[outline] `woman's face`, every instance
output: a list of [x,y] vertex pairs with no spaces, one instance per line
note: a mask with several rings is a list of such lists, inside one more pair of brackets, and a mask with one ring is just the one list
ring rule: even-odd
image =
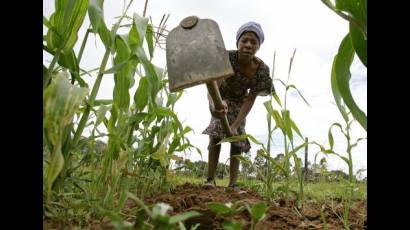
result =
[[241,55],[245,57],[245,56],[249,56],[251,57],[255,55],[259,48],[259,42],[258,38],[255,33],[251,32],[245,32],[240,38],[238,42],[238,50]]

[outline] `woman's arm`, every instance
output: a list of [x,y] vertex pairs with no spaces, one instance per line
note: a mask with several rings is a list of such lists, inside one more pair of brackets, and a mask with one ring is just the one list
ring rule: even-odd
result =
[[253,106],[254,103],[257,96],[258,95],[248,95],[244,100],[244,102],[241,107],[240,111],[235,121],[231,124],[231,128],[234,133],[234,135],[237,135],[237,130],[241,123],[246,117],[250,111]]
[[[207,95],[209,103],[209,107],[212,115],[213,115],[219,118],[223,118],[223,116],[227,113],[228,109],[226,102],[223,100],[222,99],[222,103],[224,106],[224,110],[219,111],[215,109],[215,107],[212,98],[209,93],[208,91],[207,94]],[[216,81],[218,88],[218,90],[223,81],[223,79],[220,79]]]

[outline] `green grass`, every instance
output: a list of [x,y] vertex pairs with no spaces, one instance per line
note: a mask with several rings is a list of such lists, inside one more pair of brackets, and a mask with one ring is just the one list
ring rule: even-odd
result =
[[[341,182],[320,182],[316,183],[308,183],[304,185],[304,190],[307,197],[318,201],[322,201],[326,199],[341,198],[345,190],[345,185]],[[367,183],[358,183],[358,188],[355,192],[353,196],[353,200],[367,200]],[[296,189],[296,183],[293,188]]]
[[[317,202],[321,202],[325,200],[334,199],[338,199],[342,198],[346,185],[342,182],[330,182],[323,181],[316,183],[304,183],[304,190],[306,198]],[[177,185],[186,183],[199,184],[204,184],[205,178],[192,177],[180,176],[174,176],[171,183]],[[355,192],[353,198],[355,200],[367,200],[367,183],[358,183],[358,188]],[[246,180],[238,179],[238,185],[248,187],[258,192],[260,182],[255,180]],[[227,186],[229,181],[229,177],[224,177],[226,178],[216,180],[217,186]],[[289,189],[297,191],[298,187],[297,180],[291,182]],[[276,189],[285,184],[281,182],[278,182],[274,184],[273,188]]]
[[[199,177],[178,176],[177,176],[175,176],[171,179],[171,183],[177,185],[179,185],[187,183],[198,184],[202,184],[206,181],[206,177],[201,178]],[[216,182],[217,186],[227,186],[229,182],[229,178],[227,177],[222,178],[224,179],[216,179]]]

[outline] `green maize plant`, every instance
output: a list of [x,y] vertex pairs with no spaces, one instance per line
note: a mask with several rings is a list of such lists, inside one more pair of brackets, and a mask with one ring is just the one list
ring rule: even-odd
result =
[[248,159],[240,155],[234,156],[234,157],[238,158],[241,162],[252,168],[256,172],[258,176],[263,182],[263,191],[264,195],[268,198],[272,198],[274,196],[272,182],[275,177],[281,173],[289,180],[291,175],[290,169],[286,171],[285,166],[286,162],[289,162],[289,158],[297,154],[295,153],[305,146],[311,143],[304,143],[294,148],[288,152],[287,156],[280,162],[278,162],[268,154],[268,152],[264,144],[257,140],[256,138],[249,134],[244,134],[244,135],[225,138],[218,143],[219,144],[227,142],[231,142],[242,141],[248,138],[253,143],[262,147],[257,152],[257,154],[267,160],[268,163],[271,164],[268,174],[264,171],[257,168],[255,164],[254,164]]
[[[70,147],[70,134],[72,130],[72,121],[74,114],[82,102],[83,98],[88,95],[88,88],[86,94],[77,98],[74,104],[70,102],[74,96],[73,93],[80,92],[74,88],[67,90],[69,86],[63,83],[62,78],[57,78],[63,73],[55,68],[57,64],[69,70],[73,79],[77,77],[79,70],[74,53],[73,48],[77,40],[77,34],[87,12],[88,1],[56,1],[56,11],[52,14],[48,20],[43,16],[43,23],[48,29],[47,33],[44,37],[47,45],[43,44],[44,49],[54,56],[48,68],[43,65],[43,119],[45,146],[51,154],[49,162],[46,155],[46,168],[45,181],[47,181],[47,200],[50,201],[51,191],[54,187],[58,186],[59,175],[64,178],[71,163],[71,156],[68,151]],[[52,124],[58,120],[64,121],[58,133],[58,142],[54,137],[57,133],[56,126]],[[56,93],[60,91],[69,93],[65,95]],[[68,105],[76,105],[69,109]]]
[[[134,223],[129,222],[122,217],[117,212],[107,209],[101,209],[101,212],[105,214],[111,221],[113,226],[117,229],[130,230],[139,229],[143,230],[156,229],[166,229],[170,230],[177,229],[186,229],[186,228],[183,222],[188,219],[202,215],[198,212],[194,211],[190,211],[176,215],[172,216],[166,213],[173,208],[169,204],[163,203],[158,203],[151,206],[146,205],[143,201],[133,194],[131,193],[127,193],[127,197],[136,202],[137,206],[135,211],[136,215],[136,219]],[[189,229],[194,230],[200,225],[198,223]]]
[[[357,138],[356,141],[352,141],[351,132],[351,124],[355,121],[351,113],[347,113],[343,116],[345,124],[345,128],[339,123],[333,123],[330,127],[328,133],[328,139],[330,148],[328,149],[322,145],[316,142],[309,142],[309,144],[313,144],[319,147],[319,151],[315,155],[315,165],[318,154],[334,155],[343,160],[347,164],[349,173],[348,180],[342,178],[345,187],[345,191],[342,197],[343,205],[343,216],[338,215],[340,214],[335,213],[342,221],[345,229],[349,229],[349,213],[352,200],[354,196],[354,192],[358,189],[356,180],[356,176],[364,170],[362,169],[358,170],[356,174],[354,173],[353,168],[352,150],[358,145],[360,141],[367,139],[368,138]],[[339,153],[334,150],[334,139],[332,131],[332,127],[338,127],[340,131],[346,139],[346,151],[347,157]],[[347,108],[344,108],[344,111],[347,111]]]
[[266,217],[266,213],[269,207],[267,206],[265,202],[261,202],[256,204],[255,204],[251,207],[247,204],[246,203],[246,207],[252,219],[251,222],[251,229],[254,230],[256,226],[257,223]]
[[[349,229],[349,219],[348,221],[350,207],[354,194],[355,190],[357,189],[356,176],[353,171],[352,149],[356,147],[360,141],[367,139],[365,138],[359,138],[355,141],[351,141],[351,125],[355,120],[351,119],[351,113],[347,114],[348,119],[343,121],[345,121],[345,125],[344,130],[340,123],[333,123],[329,129],[328,136],[329,141],[330,149],[324,149],[324,147],[320,145],[320,153],[329,154],[335,155],[344,161],[348,165],[349,176],[348,180],[343,179],[345,184],[346,192],[343,198],[343,217],[339,217],[342,221],[345,229]],[[332,132],[332,127],[338,127],[340,131],[346,139],[347,143],[346,149],[347,157],[346,157],[339,153],[335,152],[334,147],[334,140]],[[361,169],[357,172],[360,173]]]
[[72,121],[75,111],[88,93],[87,89],[77,87],[70,84],[66,75],[63,71],[56,76],[56,77],[47,88],[44,93],[44,117],[43,124],[45,127],[46,137],[49,141],[50,149],[49,161],[47,165],[45,179],[47,190],[47,200],[50,201],[51,190],[54,182],[59,174],[63,169],[64,165],[63,144],[66,127],[69,126]]
[[367,67],[367,0],[335,0],[334,3],[330,0],[321,0],[323,3],[338,15],[349,22],[349,31],[342,41],[339,47],[338,53],[334,58],[331,75],[331,86],[334,97],[339,110],[344,118],[347,119],[346,110],[341,104],[344,103],[361,126],[367,131],[367,116],[357,105],[351,93],[349,84],[351,76],[350,69],[355,53],[358,56],[363,65]]
[[234,203],[227,203],[225,204],[217,202],[211,202],[207,204],[208,209],[209,209],[218,216],[226,218],[223,224],[224,229],[242,229],[243,225],[244,225],[243,220],[241,222],[233,220],[232,216],[242,212],[246,209],[249,213],[251,218],[251,230],[255,229],[257,223],[263,219],[266,215],[268,208],[267,204],[264,202],[257,203],[251,206],[247,202],[240,200]]
[[[167,180],[171,176],[170,161],[177,158],[175,153],[185,151],[194,147],[184,135],[193,130],[182,125],[174,111],[175,104],[181,96],[183,92],[171,93],[167,91],[167,71],[152,64],[155,48],[159,46],[163,37],[168,17],[163,17],[159,26],[154,26],[146,17],[142,17],[135,13],[129,17],[127,13],[133,1],[129,1],[122,14],[109,30],[104,20],[103,7],[105,1],[97,0],[82,1],[66,0],[55,0],[55,11],[49,19],[43,16],[43,23],[47,29],[47,33],[44,37],[43,49],[53,57],[48,68],[43,63],[43,136],[44,194],[45,192],[44,212],[46,216],[68,219],[76,212],[81,216],[82,210],[89,210],[98,216],[105,214],[99,210],[111,210],[119,213],[124,206],[128,191],[133,190],[140,193],[166,188]],[[99,68],[90,70],[80,69],[80,61],[86,49],[89,34],[96,34],[104,46],[105,52]],[[114,74],[114,85],[112,99],[96,99],[103,77],[108,74]],[[81,26],[88,26],[78,54],[73,48],[78,38],[78,32]],[[96,79],[90,88],[83,78],[84,74]],[[86,13],[90,20],[90,25],[83,25]],[[130,91],[137,82],[138,86],[132,96]],[[126,30],[125,35],[118,32],[120,28]],[[107,138],[108,143],[101,142],[99,138]]]
[[61,65],[69,69],[72,73],[73,77],[78,77],[78,67],[73,49],[74,46],[78,38],[77,34],[84,20],[89,2],[86,0],[75,1],[71,0],[62,0],[60,1],[56,1],[55,7],[56,11],[52,14],[48,20],[43,16],[43,23],[49,30],[45,36],[46,44],[47,42],[46,49],[53,53],[53,58],[51,63],[43,75],[43,90],[50,84],[50,80],[57,62]]
[[[173,208],[165,203],[157,203],[151,208],[144,204],[142,200],[141,200],[132,193],[128,193],[127,196],[131,199],[135,201],[139,207],[137,211],[137,218],[134,224],[125,221],[119,216],[115,213],[105,209],[105,211],[111,220],[112,218],[113,225],[118,229],[147,229],[145,230],[154,229],[162,229],[166,230],[181,229],[187,229],[183,223],[185,220],[202,215],[198,212],[194,211],[189,211],[178,215],[170,216],[167,211]],[[199,225],[191,227],[192,230],[196,229]]]
[[[303,203],[304,198],[303,187],[303,181],[304,181],[300,159],[297,157],[295,149],[299,149],[308,143],[304,143],[296,148],[294,146],[294,131],[303,140],[304,138],[296,124],[292,119],[290,115],[290,112],[287,108],[287,94],[290,89],[295,89],[306,104],[310,106],[307,101],[300,92],[295,85],[289,83],[292,65],[296,51],[295,49],[290,60],[287,82],[286,83],[279,79],[272,79],[278,81],[285,87],[284,103],[283,108],[279,97],[274,93],[272,94],[270,100],[264,103],[264,105],[267,111],[268,132],[268,147],[267,152],[270,157],[270,143],[272,139],[272,132],[278,128],[281,130],[284,140],[284,150],[285,156],[282,162],[281,170],[282,168],[286,173],[284,174],[286,178],[284,190],[286,194],[288,193],[290,180],[289,176],[291,172],[289,159],[291,155],[294,158],[296,174],[299,184],[298,200]],[[270,159],[267,164],[268,173],[266,173],[268,181],[268,189],[271,193],[274,173],[269,169],[273,167],[269,162],[274,163]],[[272,96],[278,104],[282,109],[281,112],[273,108],[272,103]],[[272,117],[275,122],[275,127],[272,129],[271,127]],[[276,57],[276,51],[273,56]],[[272,72],[272,76],[274,76],[274,72]]]

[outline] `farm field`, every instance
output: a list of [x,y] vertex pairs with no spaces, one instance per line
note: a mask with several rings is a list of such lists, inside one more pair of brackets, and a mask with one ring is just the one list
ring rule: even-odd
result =
[[[311,108],[312,100],[304,96],[307,90],[299,90],[299,86],[292,83],[292,71],[298,56],[295,48],[285,67],[287,75],[275,75],[277,52],[272,50],[273,62],[270,75],[277,90],[264,97],[262,116],[255,117],[267,131],[265,142],[256,138],[252,132],[226,137],[219,143],[224,145],[246,140],[252,143],[252,152],[231,156],[240,162],[237,187],[229,187],[230,166],[219,161],[216,168],[216,187],[204,186],[208,168],[207,161],[194,161],[188,157],[198,153],[202,157],[203,151],[190,140],[191,135],[200,135],[201,131],[189,126],[176,110],[185,91],[170,91],[169,66],[154,64],[154,55],[165,53],[169,31],[168,21],[171,16],[164,14],[158,24],[153,22],[147,9],[149,1],[145,1],[143,13],[136,13],[132,6],[133,0],[123,2],[122,13],[116,17],[113,24],[106,22],[104,0],[55,0],[52,14],[43,17],[43,229],[122,229],[232,229],[367,229],[367,169],[358,166],[354,159],[357,147],[367,140],[367,116],[356,103],[349,85],[355,77],[350,72],[354,57],[367,69],[367,0],[360,0],[343,3],[322,0],[323,7],[344,20],[350,29],[329,61],[328,80],[332,103],[338,113],[319,139],[307,137],[296,118],[295,102]],[[345,170],[330,170],[330,157],[342,163]],[[112,79],[109,98],[101,97],[107,78]],[[283,141],[282,149],[272,148],[274,135]],[[90,57],[97,66],[88,66],[85,59]],[[358,127],[366,135],[356,136]],[[208,108],[207,99],[198,103]],[[303,124],[312,123],[308,118]]]
[[[197,211],[203,215],[186,221],[184,225],[188,228],[200,224],[197,229],[223,229],[223,223],[230,221],[236,221],[241,224],[244,230],[250,228],[251,219],[247,210],[243,210],[231,215],[215,215],[207,205],[213,202],[221,204],[246,204],[250,205],[263,202],[269,206],[264,219],[255,225],[255,229],[344,229],[341,217],[343,212],[343,183],[337,182],[328,182],[306,183],[305,188],[307,200],[302,208],[298,208],[296,198],[281,197],[271,200],[265,198],[257,192],[258,188],[256,181],[246,180],[240,180],[241,190],[237,191],[226,187],[228,180],[217,180],[217,188],[204,188],[202,179],[176,176],[171,182],[174,186],[167,192],[154,193],[144,198],[145,204],[149,207],[159,203],[167,203],[173,207],[168,214],[172,216],[191,211]],[[107,217],[100,219],[80,220],[72,220],[44,219],[44,226],[48,229],[117,229],[111,220]],[[367,183],[360,183],[353,199],[349,216],[350,229],[367,229]],[[122,223],[122,227],[131,226],[136,220],[135,214],[140,208],[137,203],[130,199],[124,204]],[[280,187],[283,183],[277,183],[276,188]],[[297,183],[290,187],[297,188]]]

